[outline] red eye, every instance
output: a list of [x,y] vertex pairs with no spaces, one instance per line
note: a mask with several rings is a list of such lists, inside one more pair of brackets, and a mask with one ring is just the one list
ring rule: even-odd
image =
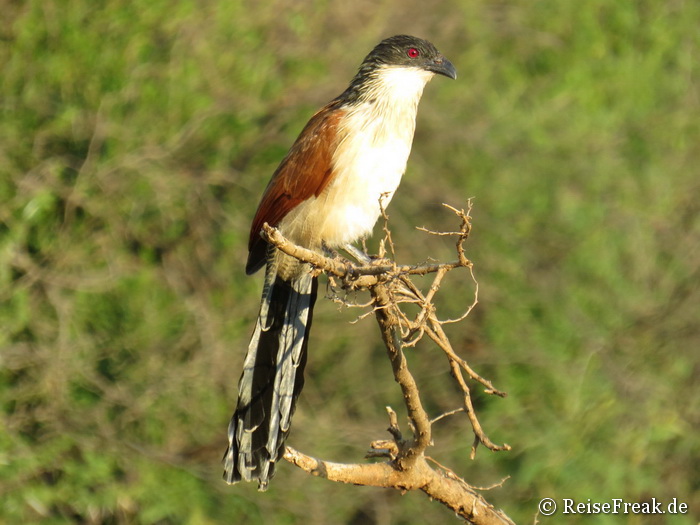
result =
[[419,56],[420,55],[420,51],[415,48],[409,48],[407,51],[407,55],[411,58],[415,58]]

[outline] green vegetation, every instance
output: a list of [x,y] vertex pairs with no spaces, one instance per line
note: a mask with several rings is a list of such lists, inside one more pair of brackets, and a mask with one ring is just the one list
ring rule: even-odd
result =
[[[284,152],[313,111],[344,88],[365,53],[382,37],[406,31],[432,40],[458,68],[458,81],[437,79],[427,87],[407,175],[389,211],[402,262],[451,257],[451,243],[413,230],[414,225],[449,230],[455,221],[438,203],[458,205],[474,196],[474,232],[468,246],[480,285],[480,304],[464,324],[451,326],[450,336],[474,367],[510,394],[506,400],[475,396],[483,425],[494,441],[512,444],[512,452],[494,454],[480,448],[475,462],[468,459],[471,436],[466,418],[455,416],[436,424],[433,456],[479,486],[511,478],[485,495],[517,521],[531,524],[540,498],[610,501],[678,500],[690,504],[688,515],[540,517],[540,522],[695,524],[700,516],[700,199],[700,3],[687,1],[475,2],[325,2],[161,1],[0,1],[0,444],[0,523],[358,523],[399,524],[455,522],[449,512],[420,495],[336,485],[283,464],[266,495],[251,485],[227,487],[221,479],[220,462],[244,352],[257,310],[261,281],[243,276],[247,230],[259,195]],[[349,325],[357,313],[320,300],[304,390],[289,443],[306,452],[337,461],[358,461],[370,440],[387,437],[384,406],[401,404],[372,319]],[[425,344],[409,354],[432,415],[460,404],[439,351]],[[469,277],[452,276],[442,295],[443,317],[456,315],[473,300]]]

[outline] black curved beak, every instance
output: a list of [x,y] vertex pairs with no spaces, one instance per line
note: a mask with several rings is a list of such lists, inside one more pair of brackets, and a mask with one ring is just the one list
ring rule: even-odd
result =
[[451,62],[444,57],[440,56],[426,65],[426,69],[437,74],[443,75],[452,79],[456,79],[457,75],[456,69]]

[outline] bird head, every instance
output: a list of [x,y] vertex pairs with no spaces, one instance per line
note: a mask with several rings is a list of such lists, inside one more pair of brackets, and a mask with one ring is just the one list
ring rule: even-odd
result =
[[386,39],[379,43],[365,58],[359,72],[369,72],[386,67],[401,67],[422,69],[431,73],[443,75],[456,80],[456,70],[452,63],[443,56],[432,43],[417,37],[405,35],[398,35]]

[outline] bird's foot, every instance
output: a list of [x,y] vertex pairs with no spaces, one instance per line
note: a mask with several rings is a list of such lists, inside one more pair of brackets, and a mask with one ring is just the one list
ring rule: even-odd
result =
[[347,244],[342,247],[347,253],[360,263],[366,265],[372,263],[372,258],[366,253],[352,244]]

